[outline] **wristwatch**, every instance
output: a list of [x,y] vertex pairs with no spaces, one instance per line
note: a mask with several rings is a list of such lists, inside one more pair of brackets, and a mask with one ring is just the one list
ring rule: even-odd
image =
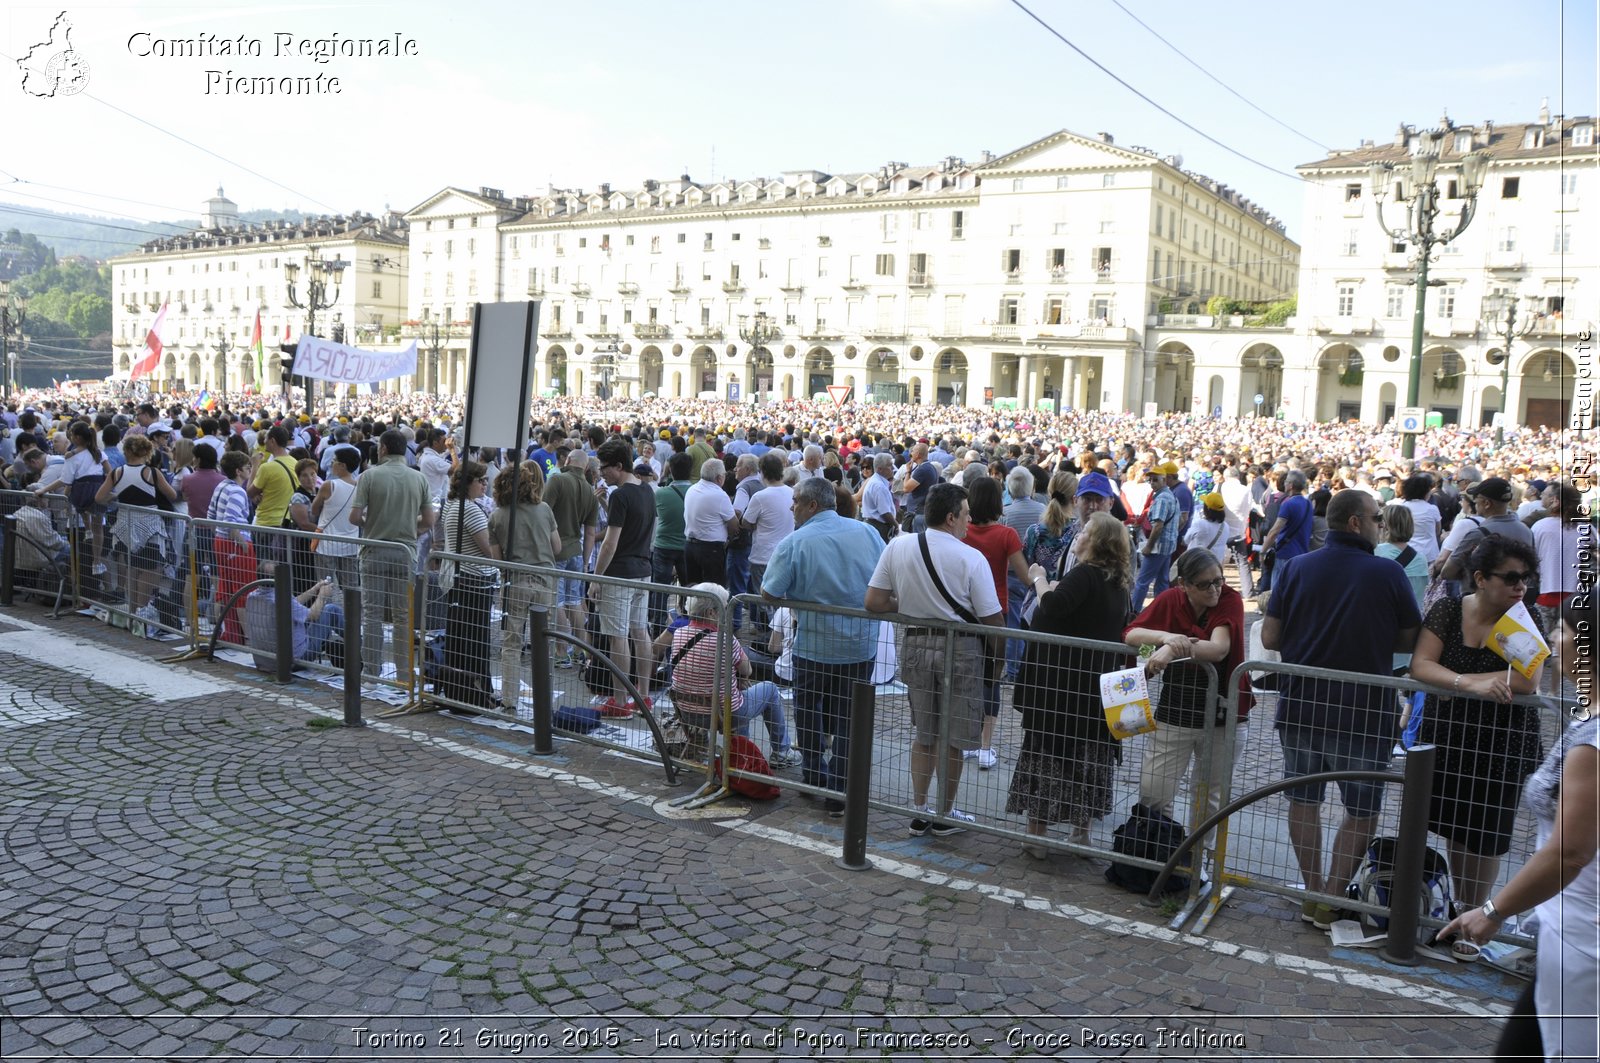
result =
[[1507,917],[1507,913],[1502,913],[1498,911],[1492,899],[1485,901],[1481,908],[1482,914],[1488,919],[1496,923],[1503,923]]

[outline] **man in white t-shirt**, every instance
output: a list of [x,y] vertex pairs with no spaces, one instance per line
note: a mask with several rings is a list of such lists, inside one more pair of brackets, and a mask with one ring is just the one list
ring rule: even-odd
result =
[[702,462],[698,480],[689,489],[684,498],[685,548],[685,585],[708,582],[727,587],[726,559],[729,534],[737,528],[739,519],[723,486],[726,469],[721,459],[709,458]]
[[[954,807],[966,750],[980,748],[985,656],[1003,654],[1003,641],[962,632],[955,637],[947,711],[940,706],[945,677],[946,631],[941,627],[906,627],[901,674],[906,683],[916,732],[910,766],[913,804],[919,811],[910,824],[910,834],[944,836],[961,832],[974,817]],[[963,543],[970,522],[966,488],[944,482],[929,489],[924,510],[926,532],[894,537],[886,546],[869,582],[864,601],[866,610],[925,618],[936,623],[967,622],[1003,629],[1003,617],[989,564],[981,553]],[[928,802],[945,710],[948,714],[943,793],[932,807]]]
[[453,441],[446,429],[433,429],[428,444],[418,451],[417,467],[427,481],[430,494],[436,501],[444,498],[448,492],[450,472],[453,465]]

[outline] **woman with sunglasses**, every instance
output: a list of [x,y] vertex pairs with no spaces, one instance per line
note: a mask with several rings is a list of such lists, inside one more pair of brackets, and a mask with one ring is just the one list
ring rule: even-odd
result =
[[[1131,647],[1155,646],[1145,665],[1148,675],[1166,675],[1154,709],[1158,727],[1145,751],[1140,774],[1140,802],[1148,811],[1169,814],[1191,758],[1197,763],[1196,783],[1207,785],[1208,815],[1220,808],[1221,782],[1230,775],[1236,757],[1223,744],[1227,680],[1243,659],[1245,647],[1244,606],[1242,595],[1227,585],[1219,560],[1207,550],[1188,550],[1176,561],[1176,584],[1156,597],[1128,626],[1122,639]],[[1247,673],[1241,676],[1239,718],[1234,750],[1242,749],[1247,732],[1244,721],[1251,704]],[[1215,696],[1208,705],[1206,676],[1196,661],[1212,663],[1218,676]]]
[[1453,692],[1450,697],[1426,696],[1419,740],[1438,746],[1430,813],[1430,829],[1445,838],[1458,908],[1474,908],[1487,900],[1510,842],[1523,780],[1535,769],[1541,754],[1539,718],[1536,707],[1510,704],[1513,696],[1534,693],[1535,685],[1488,647],[1494,626],[1511,607],[1520,602],[1537,571],[1537,558],[1530,546],[1495,535],[1485,536],[1468,560],[1467,593],[1463,598],[1442,598],[1427,612],[1413,655],[1410,674],[1418,681]]

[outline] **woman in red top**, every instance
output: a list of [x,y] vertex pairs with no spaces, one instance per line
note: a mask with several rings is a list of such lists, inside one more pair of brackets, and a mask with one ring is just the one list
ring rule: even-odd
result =
[[[1228,776],[1247,733],[1244,723],[1250,704],[1247,675],[1240,676],[1240,721],[1233,748],[1224,747],[1226,682],[1245,655],[1243,598],[1227,584],[1218,561],[1208,550],[1188,550],[1178,559],[1175,585],[1156,597],[1124,631],[1124,641],[1132,647],[1153,646],[1156,650],[1146,661],[1147,675],[1166,674],[1154,713],[1158,726],[1145,750],[1140,777],[1140,801],[1147,809],[1169,813],[1192,757],[1197,763],[1196,784],[1206,786],[1208,816],[1220,808],[1221,783]],[[1216,703],[1207,707],[1207,676],[1192,661],[1210,662],[1218,673]],[[1207,729],[1208,710],[1214,727]]]
[[[1007,570],[1016,575],[1020,582],[1027,584],[1028,566],[1023,556],[1021,540],[1015,530],[1000,522],[1004,508],[1001,482],[987,474],[975,479],[968,489],[970,522],[965,544],[979,551],[989,563],[1003,616],[1007,608]],[[984,716],[981,747],[968,754],[976,759],[981,771],[993,767],[997,758],[992,744],[999,712],[999,683],[997,663],[985,657]]]

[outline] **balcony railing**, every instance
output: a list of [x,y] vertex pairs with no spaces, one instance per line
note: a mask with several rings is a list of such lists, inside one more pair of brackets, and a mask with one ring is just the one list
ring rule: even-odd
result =
[[786,293],[797,294],[804,292],[804,286],[797,282],[788,282],[780,286],[780,290]]
[[550,326],[548,329],[541,330],[540,334],[543,338],[550,339],[572,339],[573,334],[571,329],[563,325],[558,324]]
[[628,295],[637,295],[639,291],[639,284],[629,281],[618,282],[618,290],[619,294]]
[[840,285],[844,290],[864,290],[866,286],[865,282],[859,278],[851,277]]
[[1525,268],[1525,261],[1521,252],[1515,251],[1497,251],[1489,253],[1488,266],[1489,270],[1517,271]]
[[993,324],[990,329],[990,334],[992,338],[999,339],[1014,339],[1018,337],[1019,333],[1019,326],[1015,324]]
[[539,282],[529,282],[527,286],[527,294],[531,297],[542,297],[545,293],[545,288],[543,284]]
[[821,323],[819,323],[810,329],[801,331],[800,335],[802,339],[813,342],[826,341],[839,341],[844,338],[842,333],[835,329],[832,329]]
[[883,326],[863,329],[862,334],[863,338],[871,340],[887,341],[894,340],[903,340],[906,335],[905,329],[897,326]]
[[688,294],[691,290],[688,284],[681,280],[676,280],[667,290],[673,294]]
[[928,287],[931,283],[931,279],[929,273],[925,271],[912,271],[908,277],[908,286],[913,287]]
[[666,339],[670,337],[670,329],[668,325],[661,323],[639,323],[634,326],[634,333],[640,340],[655,340]]
[[576,282],[571,285],[571,292],[575,297],[586,298],[592,293],[589,285],[581,282]]
[[1018,283],[1021,279],[1021,273],[1020,269],[1009,269],[1004,271],[1005,280],[1010,283]]
[[1370,317],[1341,315],[1316,319],[1313,324],[1314,331],[1321,333],[1346,334],[1371,333],[1374,327],[1374,319]]
[[723,340],[724,330],[719,326],[707,326],[701,328],[688,330],[687,337],[692,340]]
[[740,280],[736,278],[724,281],[721,286],[724,292],[730,294],[740,293],[745,291],[745,284]]
[[590,338],[597,340],[615,340],[619,338],[620,334],[606,325],[602,325],[586,331]]
[[1053,282],[1062,282],[1066,280],[1068,271],[1066,265],[1058,265],[1049,267],[1049,273],[1050,277]]

